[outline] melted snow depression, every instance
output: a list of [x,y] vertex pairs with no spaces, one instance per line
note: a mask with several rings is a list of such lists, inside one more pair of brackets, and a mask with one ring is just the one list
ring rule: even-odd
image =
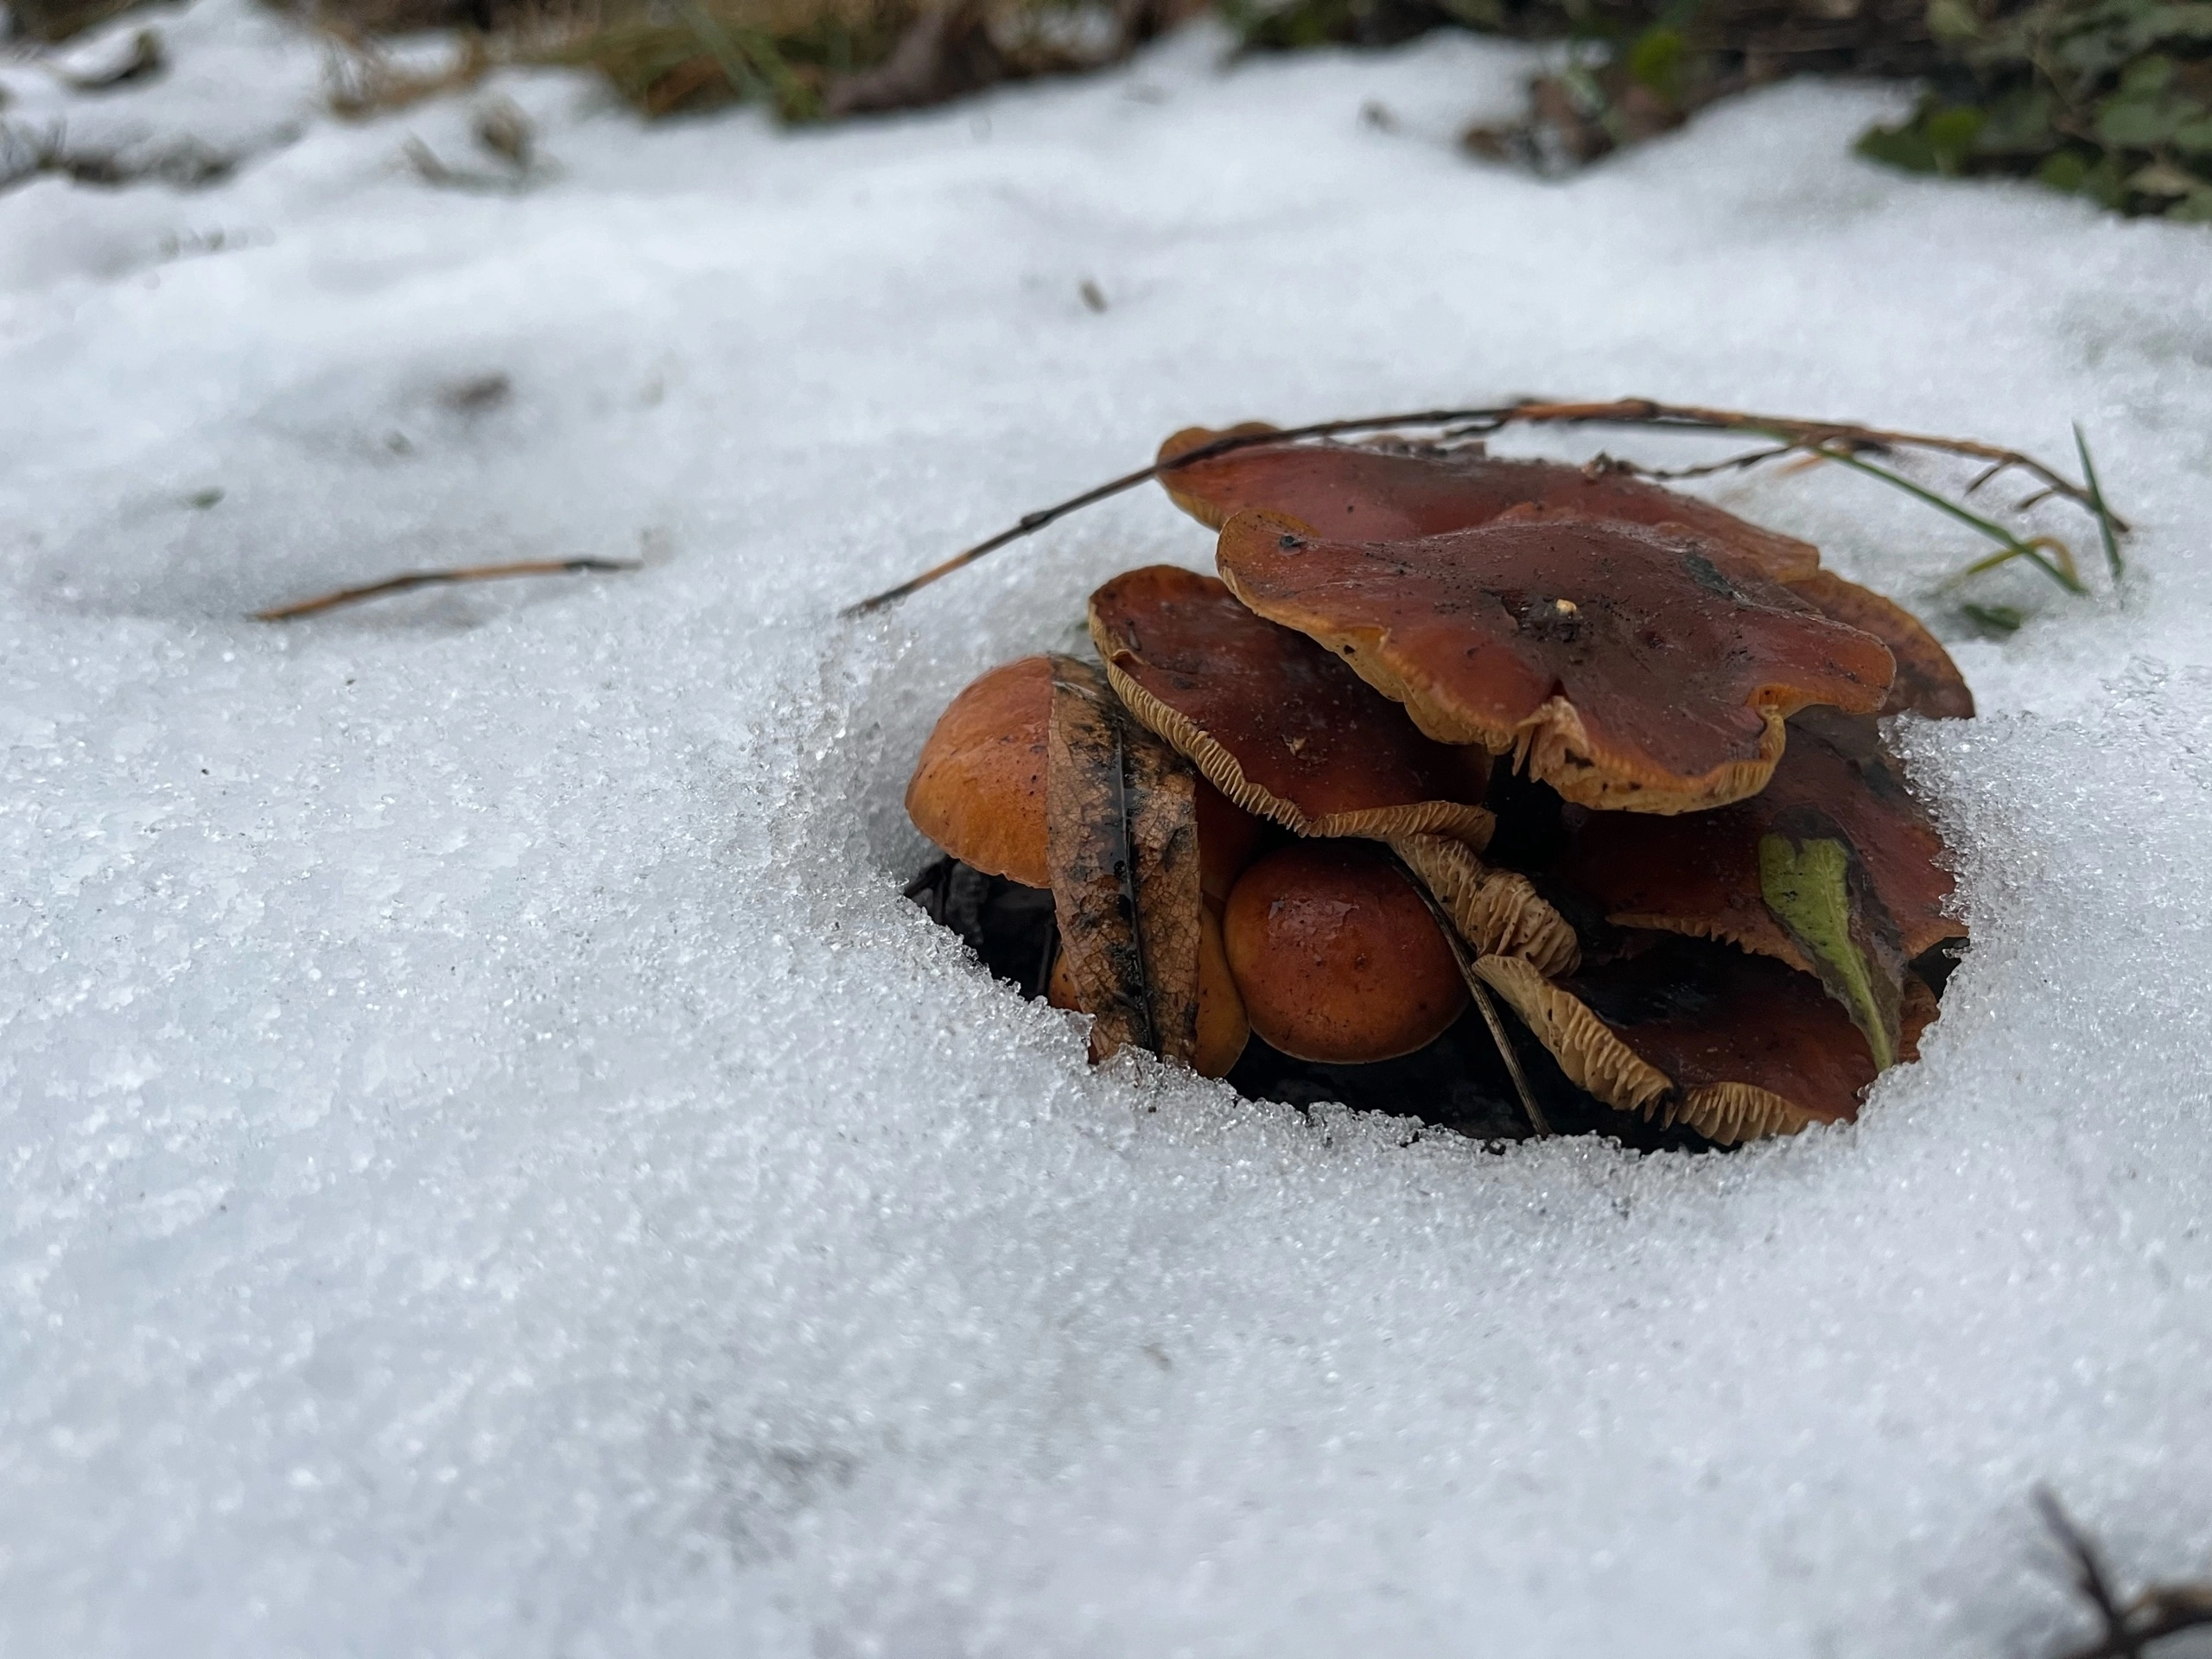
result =
[[[1910,92],[1804,82],[1746,99],[1562,184],[1469,161],[1452,134],[1516,103],[1529,51],[1470,39],[1225,66],[1226,36],[1198,28],[1097,79],[1013,89],[925,115],[781,133],[751,114],[645,127],[583,78],[539,72],[353,125],[325,112],[317,47],[242,0],[163,14],[171,73],[94,99],[5,61],[9,120],[95,143],[234,161],[210,188],[99,190],[47,175],[0,194],[0,1105],[7,1128],[0,1398],[0,1650],[27,1655],[1094,1655],[1993,1656],[2043,1651],[2074,1618],[2029,1497],[2048,1483],[2135,1575],[2200,1572],[2212,1533],[2212,242],[2202,227],[2126,221],[2029,186],[1914,180],[1853,159],[1850,139]],[[998,985],[899,893],[925,855],[899,804],[906,770],[944,700],[988,664],[1074,640],[1089,588],[1136,563],[1207,563],[1210,539],[1156,493],[1122,498],[863,623],[836,612],[1020,513],[1134,465],[1184,424],[1624,392],[1977,435],[2065,457],[2078,419],[2135,534],[2125,588],[2076,601],[2025,570],[1969,590],[2030,614],[2002,643],[1972,635],[1942,581],[1981,549],[1969,531],[1850,474],[1758,476],[1698,486],[1923,611],[1951,643],[1984,715],[1896,734],[1953,843],[1974,941],[1918,1063],[1883,1079],[1858,1124],[1718,1156],[1636,1155],[1586,1138],[1491,1150],[1396,1120],[1262,1105],[1149,1062],[1090,1070],[1074,1020]],[[639,557],[639,571],[422,593],[277,628],[249,610],[411,568],[570,556]],[[517,192],[433,188],[406,143],[461,165],[472,111],[494,92],[529,111],[542,160]],[[1705,455],[1611,435],[1617,454]]]

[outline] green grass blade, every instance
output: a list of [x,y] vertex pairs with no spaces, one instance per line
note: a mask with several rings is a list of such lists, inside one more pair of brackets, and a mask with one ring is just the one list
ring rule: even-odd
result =
[[2125,568],[2111,512],[2105,499],[2081,424],[2075,422],[2073,430],[2086,486],[2097,523],[2110,575],[2116,584],[2124,577]]
[[2078,578],[2050,557],[2000,525],[1901,474],[1839,449],[1819,448],[1808,452],[1890,484],[1978,531],[2005,550],[1969,567],[1964,575],[1978,574],[2017,558],[2026,558],[2068,591],[2081,596],[2088,592]]

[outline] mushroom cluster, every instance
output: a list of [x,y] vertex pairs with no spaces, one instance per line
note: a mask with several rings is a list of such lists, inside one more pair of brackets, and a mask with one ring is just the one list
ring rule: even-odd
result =
[[[1478,447],[1262,441],[1162,474],[1173,500],[1217,534],[1215,578],[1160,564],[1124,572],[1091,594],[1088,623],[1097,660],[1039,654],[991,670],[952,701],[925,744],[906,798],[914,825],[946,855],[911,891],[1027,993],[1090,1015],[1094,1058],[1134,1045],[1260,1096],[1339,1099],[1501,1133],[1593,1128],[1645,1143],[1734,1143],[1852,1117],[1878,1071],[1912,1058],[1962,939],[1939,832],[1904,787],[1878,718],[1970,716],[1972,697],[1944,650],[1909,612],[1821,569],[1816,549],[1647,481],[1604,469],[1491,457]],[[1187,454],[1225,435],[1194,429],[1169,439],[1162,458]]]

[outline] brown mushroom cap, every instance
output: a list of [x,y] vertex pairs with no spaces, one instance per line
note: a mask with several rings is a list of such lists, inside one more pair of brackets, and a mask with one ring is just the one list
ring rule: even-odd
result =
[[[1771,960],[1708,942],[1673,938],[1636,955],[1552,982],[1520,958],[1489,957],[1477,963],[1477,973],[1510,1003],[1574,1082],[1610,1107],[1688,1125],[1716,1142],[1729,1144],[1856,1117],[1862,1092],[1878,1074],[1864,1038],[1815,979]],[[1934,997],[1915,979],[1907,982],[1901,1058],[1916,1059],[1918,1038],[1936,1015]]]
[[1364,1064],[1411,1052],[1440,1036],[1466,1004],[1467,992],[1452,950],[1421,896],[1382,849],[1356,840],[1294,842],[1257,861],[1237,883],[1223,918],[1226,957],[1253,1030],[1275,1048],[1297,1058],[1326,1064]]
[[1878,639],[1826,618],[1782,586],[1735,569],[1724,574],[1698,542],[1631,525],[1562,518],[1514,521],[1414,541],[1370,545],[1321,539],[1282,517],[1249,512],[1231,520],[1219,537],[1218,566],[1230,590],[1255,612],[1318,639],[1384,694],[1405,703],[1416,725],[1433,739],[1515,751],[1522,766],[1568,799],[1590,807],[1664,813],[1705,810],[1755,792],[1764,785],[1785,743],[1784,719],[1812,703],[1868,714],[1882,707],[1893,671],[1891,656]]
[[[1754,525],[1719,507],[1630,474],[1542,461],[1493,459],[1472,446],[1450,449],[1380,440],[1361,442],[1259,444],[1160,475],[1176,505],[1216,531],[1239,512],[1258,508],[1299,520],[1317,534],[1349,541],[1381,542],[1421,537],[1487,524],[1516,509],[1533,507],[1651,526],[1675,525],[1712,543],[1772,580],[1796,581],[1816,572],[1820,554],[1810,543]],[[1265,423],[1249,423],[1219,432],[1197,427],[1176,433],[1162,445],[1158,458],[1165,461],[1224,437],[1272,430]]]
[[918,831],[952,856],[987,874],[1039,888],[1052,885],[1046,849],[1046,754],[1052,699],[1050,660],[1039,654],[995,667],[968,686],[947,707],[925,745],[906,793],[906,809]]
[[1195,781],[1196,823],[1199,845],[1202,894],[1205,903],[1217,912],[1235,881],[1255,853],[1263,831],[1261,823],[1231,802],[1202,776]]
[[1791,589],[1833,620],[1877,637],[1890,649],[1896,664],[1896,677],[1880,714],[1914,712],[1929,718],[1971,718],[1975,704],[1965,680],[1946,651],[1915,615],[1883,595],[1824,570],[1788,582]]
[[1201,1076],[1222,1077],[1233,1067],[1247,1046],[1251,1029],[1242,997],[1227,960],[1222,926],[1211,906],[1202,913],[1199,957],[1197,1044],[1192,1065]]
[[1760,842],[1810,811],[1832,826],[1856,855],[1910,959],[1967,930],[1943,909],[1954,887],[1940,834],[1905,786],[1872,719],[1809,710],[1791,722],[1789,742],[1765,790],[1718,810],[1655,820],[1620,814],[1593,814],[1579,828],[1553,872],[1567,887],[1593,901],[1614,925],[1723,939],[1811,973],[1814,967],[1764,900],[1759,855]]
[[1125,573],[1101,587],[1090,600],[1090,630],[1116,692],[1141,722],[1185,754],[1230,802],[1301,835],[1388,836],[1439,833],[1486,845],[1494,819],[1479,804],[1489,781],[1490,755],[1433,742],[1405,714],[1313,639],[1255,616],[1221,582],[1177,567],[1156,564]]

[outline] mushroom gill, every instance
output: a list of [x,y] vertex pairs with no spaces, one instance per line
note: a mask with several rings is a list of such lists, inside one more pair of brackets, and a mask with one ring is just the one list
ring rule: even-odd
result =
[[1098,588],[1090,601],[1090,628],[1115,691],[1142,723],[1186,756],[1231,804],[1305,836],[1446,835],[1479,849],[1488,841],[1494,820],[1480,803],[1491,770],[1488,753],[1442,745],[1423,735],[1406,714],[1312,639],[1255,615],[1220,582],[1178,567],[1156,565],[1126,572]]
[[[1816,979],[1774,961],[1713,942],[1665,937],[1631,954],[1554,981],[1518,958],[1489,957],[1477,962],[1477,973],[1513,1007],[1575,1084],[1611,1108],[1689,1128],[1724,1146],[1855,1118],[1863,1092],[1878,1074],[1864,1036]],[[1900,1059],[1917,1058],[1917,1038],[1936,1016],[1935,997],[1917,980],[1908,981]]]

